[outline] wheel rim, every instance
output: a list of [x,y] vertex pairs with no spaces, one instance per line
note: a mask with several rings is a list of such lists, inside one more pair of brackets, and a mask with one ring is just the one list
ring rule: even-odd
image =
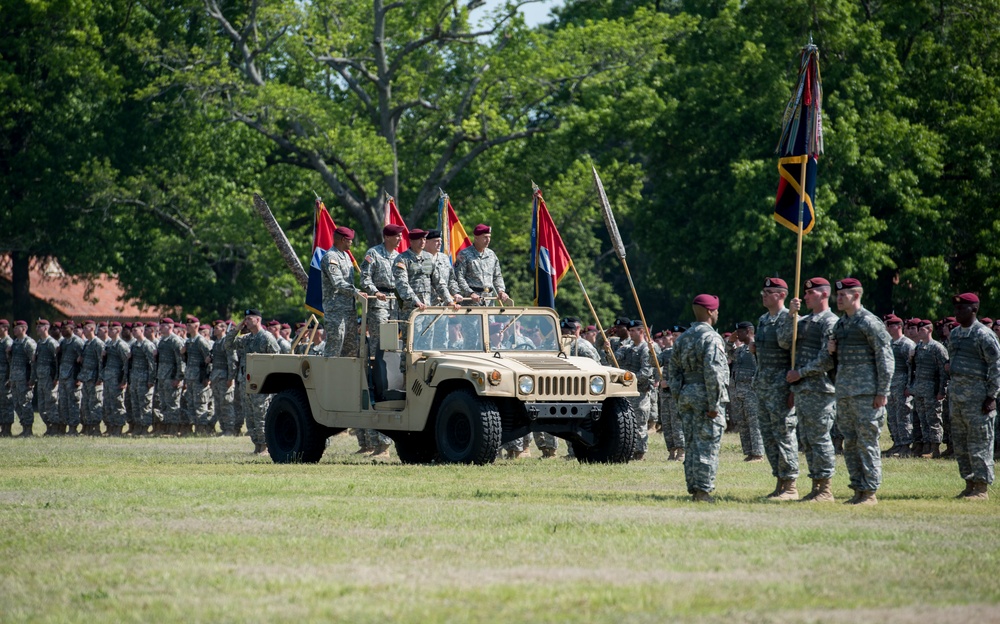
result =
[[454,413],[448,420],[446,431],[446,437],[448,445],[455,451],[459,453],[465,452],[471,445],[473,438],[473,433],[471,421],[467,415],[463,413]]

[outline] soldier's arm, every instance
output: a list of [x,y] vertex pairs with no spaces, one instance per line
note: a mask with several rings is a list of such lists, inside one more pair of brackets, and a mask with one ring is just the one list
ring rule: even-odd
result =
[[650,350],[648,348],[640,350],[640,364],[639,368],[640,374],[640,383],[648,388],[655,376],[655,369],[651,361]]
[[987,396],[991,398],[997,397],[1000,392],[1000,342],[992,331],[986,333],[986,339],[982,341],[980,347],[981,355],[987,364],[987,377],[986,384]]
[[876,321],[864,325],[864,331],[875,356],[876,372],[876,395],[889,396],[894,366],[894,358],[891,346],[891,339],[884,327],[874,325]]
[[802,377],[812,377],[819,376],[833,369],[834,365],[832,356],[828,350],[828,346],[829,338],[832,334],[833,323],[824,328],[823,333],[820,350],[813,359],[796,368]]
[[670,391],[674,399],[677,400],[681,389],[683,385],[682,364],[680,357],[680,351],[676,345],[672,351],[669,362],[668,373]]
[[369,250],[366,254],[361,267],[361,289],[366,293],[373,296],[378,294],[378,289],[374,283],[372,274],[375,263],[373,250]]
[[393,262],[391,274],[398,295],[402,301],[415,306],[417,302],[417,297],[409,282],[409,277],[406,262],[400,255]]
[[948,354],[944,346],[939,344],[935,355],[936,373],[935,396],[945,395],[948,378],[947,368],[948,360]]
[[[349,293],[356,296],[360,291],[345,277],[339,265],[340,259],[330,251],[324,258],[323,269],[337,293]],[[348,262],[350,260],[343,260]]]
[[776,331],[778,344],[782,349],[791,350],[793,327],[794,329],[793,316],[789,313],[785,312],[779,315],[776,324]]
[[454,303],[454,299],[449,289],[447,275],[449,267],[440,262],[436,262],[431,274],[431,285],[434,298],[439,298],[445,301],[448,306]]
[[499,260],[499,259],[494,252],[493,282],[495,288],[498,294],[507,292],[503,278]]
[[465,272],[468,265],[465,253],[459,253],[454,266],[454,277],[458,286],[458,293],[464,297],[472,296],[473,292],[466,279]]
[[711,339],[706,342],[705,346],[703,371],[709,412],[721,413],[727,397],[727,387],[729,379],[729,372],[728,363],[726,359],[724,347],[720,344],[721,340]]

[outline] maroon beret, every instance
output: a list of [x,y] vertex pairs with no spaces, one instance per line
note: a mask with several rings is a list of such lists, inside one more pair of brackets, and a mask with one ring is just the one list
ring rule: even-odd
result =
[[88,325],[88,324],[92,325],[96,325],[96,322],[93,320],[85,320],[83,323],[83,325]]
[[282,323],[281,325],[281,329],[291,329],[291,328],[290,324],[286,323]]
[[355,233],[353,229],[343,226],[338,226],[335,230],[335,234],[340,236],[348,240],[353,240],[355,236]]
[[782,288],[786,290],[788,289],[787,283],[783,279],[775,277],[769,277],[765,279],[764,284],[764,288]]
[[75,327],[75,322],[72,320],[67,320],[62,323],[62,327],[66,327],[70,328]]
[[663,337],[664,336],[664,332],[662,331],[657,331],[653,336],[654,339],[658,339]]
[[976,304],[981,303],[977,295],[973,293],[963,293],[954,296],[952,300],[954,304]]
[[167,325],[171,326],[175,323],[174,322],[171,318],[167,317],[165,317],[160,320],[160,324],[163,325]]
[[491,227],[485,224],[479,224],[475,226],[473,232],[474,236],[476,236],[491,233]]
[[708,294],[700,294],[693,299],[693,304],[703,307],[709,311],[713,311],[719,309],[719,298],[716,296]]
[[306,323],[304,322],[297,322],[296,325],[297,330],[306,326]]
[[384,237],[394,236],[401,235],[405,229],[405,227],[400,225],[394,224],[388,224],[384,226],[382,233]]
[[155,328],[159,325],[154,321],[150,321],[145,323],[145,327],[154,328]]
[[226,323],[226,321],[219,319],[217,319],[212,322],[213,327],[215,325],[221,324],[225,325]]
[[844,278],[836,282],[836,290],[838,291],[846,289],[861,288],[862,286],[861,282],[855,278]]
[[185,323],[188,324],[200,324],[200,320],[198,318],[191,315],[187,315]]
[[5,327],[9,327],[10,324],[8,320],[6,319],[0,319],[0,326]]
[[98,327],[108,327],[109,325],[107,321],[101,321],[98,323]]
[[915,327],[925,327],[933,325],[932,321],[931,321],[927,319],[916,319]]
[[804,285],[806,289],[816,288],[822,286],[831,286],[828,280],[822,277],[815,277],[807,280]]
[[38,318],[36,322],[36,327],[42,325],[48,325],[50,324],[48,320],[42,318]]
[[421,229],[414,229],[410,230],[408,236],[409,240],[413,240],[424,239],[427,237],[427,232]]
[[24,320],[16,320],[14,324],[14,326],[22,326],[27,327],[28,323]]
[[206,324],[202,324],[199,326],[199,330],[207,330],[212,328],[208,325]]
[[595,325],[587,325],[584,331],[587,332],[593,331],[597,331],[597,329]]
[[57,329],[61,329],[63,323],[58,321],[54,323],[51,325]]
[[117,321],[114,321],[110,323],[110,327],[122,327],[122,325],[121,323]]
[[267,324],[268,327],[272,327],[279,326],[280,328],[280,322],[276,320],[270,320]]
[[993,323],[993,319],[989,317],[983,317],[978,320],[983,324],[986,325],[992,325]]
[[891,313],[884,316],[883,320],[886,325],[895,324],[902,324],[902,319],[894,314]]

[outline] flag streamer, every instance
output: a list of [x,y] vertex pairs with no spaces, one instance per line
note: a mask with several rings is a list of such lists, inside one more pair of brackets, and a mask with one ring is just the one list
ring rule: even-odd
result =
[[559,283],[570,269],[572,262],[568,251],[547,209],[540,189],[535,186],[531,233],[531,247],[532,251],[530,265],[535,274],[535,305],[546,307],[555,308],[555,300]]
[[385,219],[384,224],[387,225],[393,224],[403,226],[403,231],[400,242],[396,249],[400,253],[407,251],[409,247],[409,237],[408,239],[409,230],[398,209],[394,198],[386,193]]
[[[310,260],[305,307],[310,311],[321,316],[323,315],[322,278],[321,263],[324,256],[333,244],[336,225],[321,199],[317,197],[315,205],[313,253]],[[352,253],[348,251],[351,260],[356,271],[361,272],[358,264]]]

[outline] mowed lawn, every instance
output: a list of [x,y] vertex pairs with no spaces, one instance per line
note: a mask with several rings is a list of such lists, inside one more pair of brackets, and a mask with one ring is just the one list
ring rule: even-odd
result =
[[[886,460],[878,507],[764,502],[774,483],[766,464],[743,464],[736,435],[725,435],[716,506],[688,503],[681,464],[667,461],[662,438],[654,437],[646,461],[620,466],[586,466],[564,459],[500,461],[491,466],[403,466],[394,460],[377,464],[353,457],[354,438],[336,436],[320,465],[278,465],[248,455],[249,438],[129,439],[45,438],[0,440],[0,622],[155,622],[340,621],[363,622],[662,622],[666,621],[757,622],[1000,622],[1000,493],[984,504],[952,499],[963,486],[952,460]],[[846,470],[839,460],[834,492],[840,501],[848,498]]]

